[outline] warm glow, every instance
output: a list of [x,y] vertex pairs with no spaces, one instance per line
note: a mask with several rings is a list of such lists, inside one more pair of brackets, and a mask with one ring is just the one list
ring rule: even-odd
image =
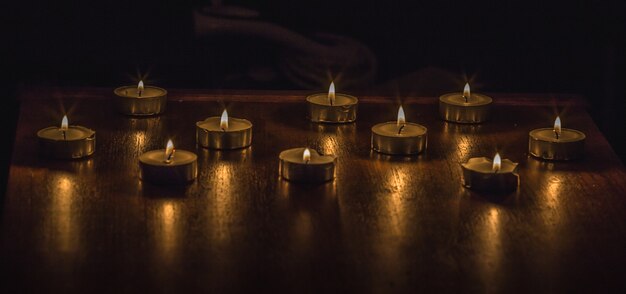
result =
[[493,163],[492,167],[493,171],[497,172],[498,171],[501,169],[501,158],[499,154],[500,153],[496,153],[495,157],[494,155]]
[[397,125],[398,127],[403,126],[406,122],[404,111],[402,106],[400,106],[398,111],[397,120]]
[[307,148],[306,147],[303,153],[303,161],[307,163],[309,162],[311,158],[311,154],[309,149]]
[[335,89],[334,82],[331,82],[329,89],[328,95],[329,103],[330,105],[334,105],[335,101]]
[[68,128],[68,119],[66,115],[62,118],[61,127],[60,129],[63,131],[66,131]]
[[561,133],[561,121],[559,116],[556,117],[554,124],[554,131],[558,139]]
[[463,96],[466,100],[470,98],[471,96],[469,83],[466,83],[464,87],[463,94]]
[[224,110],[221,116],[220,127],[223,130],[227,130],[229,125],[228,120],[228,114],[226,110]]
[[138,84],[137,91],[140,95],[144,90],[144,84],[142,80],[140,80],[140,81]]
[[169,163],[173,157],[175,150],[172,140],[168,140],[165,151],[165,162]]

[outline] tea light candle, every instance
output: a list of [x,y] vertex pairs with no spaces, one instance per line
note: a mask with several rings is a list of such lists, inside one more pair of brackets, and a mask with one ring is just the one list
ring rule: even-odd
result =
[[335,176],[335,172],[336,156],[332,155],[321,155],[315,150],[311,150],[308,148],[296,148],[286,150],[280,153],[279,158],[279,173],[281,177],[289,181],[295,182],[314,183],[319,183],[332,180]]
[[585,134],[577,130],[571,129],[561,128],[561,122],[560,117],[557,116],[553,128],[543,128],[532,130],[529,134],[529,153],[536,157],[549,160],[572,160],[582,158],[584,153]]
[[371,148],[376,151],[381,153],[393,155],[411,155],[421,153],[426,149],[427,143],[427,128],[419,124],[406,122],[403,108],[400,105],[396,122],[387,122],[374,125],[371,129],[372,134],[371,141]]
[[50,127],[39,130],[37,133],[39,139],[40,151],[44,156],[61,159],[76,159],[89,156],[95,152],[95,131],[81,126],[69,126],[67,116],[64,116],[60,127]]
[[308,117],[312,122],[335,123],[346,123],[355,122],[357,114],[358,99],[353,96],[339,93],[335,93],[335,87],[333,82],[331,82],[328,93],[320,93],[307,96],[306,99],[308,107]]
[[166,149],[155,150],[144,153],[139,157],[140,179],[157,184],[185,184],[194,180],[197,176],[197,155],[191,152],[182,150],[176,150],[171,140],[169,140],[166,145]]
[[484,157],[470,158],[467,163],[461,164],[463,172],[463,186],[477,191],[504,192],[508,192],[516,190],[519,185],[519,176],[517,172],[517,168],[518,164],[507,159],[501,160],[500,155],[497,152],[493,160]]
[[485,121],[489,118],[492,102],[492,98],[488,96],[470,92],[470,87],[467,82],[462,93],[451,93],[443,95],[439,97],[439,108],[440,116],[446,121],[458,123],[480,123]]
[[116,97],[115,103],[119,112],[123,114],[130,115],[141,116],[161,114],[165,111],[167,99],[167,92],[165,89],[153,86],[144,86],[143,81],[140,81],[137,86],[126,86],[120,87],[114,90]]
[[227,111],[225,109],[220,117],[210,117],[204,120],[196,123],[196,138],[197,144],[205,148],[218,149],[235,149],[244,148],[250,146],[252,141],[252,123],[245,119],[233,118],[229,118]]

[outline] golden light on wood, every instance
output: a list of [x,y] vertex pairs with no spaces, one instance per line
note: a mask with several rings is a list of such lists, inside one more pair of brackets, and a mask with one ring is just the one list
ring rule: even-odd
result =
[[303,153],[303,160],[306,164],[307,163],[309,162],[311,158],[311,154],[309,149],[307,148],[306,147]]
[[226,110],[224,110],[221,116],[220,124],[220,128],[225,131],[226,130],[227,130],[229,125],[228,120],[228,114]]
[[165,151],[165,161],[166,163],[170,163],[174,155],[175,151],[175,149],[172,140],[168,140]]
[[334,82],[331,82],[329,89],[328,96],[329,103],[330,105],[334,105],[335,101],[335,89]]
[[63,131],[69,130],[68,129],[68,119],[66,115],[62,118],[61,127],[59,128]]
[[463,96],[467,102],[471,96],[471,95],[469,83],[466,83],[464,87],[463,94]]
[[397,126],[400,127],[404,125],[406,123],[405,114],[402,106],[400,106],[398,110],[397,121]]
[[556,136],[557,140],[560,137],[561,133],[561,121],[559,116],[556,117],[554,124],[554,132]]
[[499,154],[500,153],[496,153],[496,155],[494,157],[493,162],[492,169],[494,172],[498,172],[501,168],[501,158]]

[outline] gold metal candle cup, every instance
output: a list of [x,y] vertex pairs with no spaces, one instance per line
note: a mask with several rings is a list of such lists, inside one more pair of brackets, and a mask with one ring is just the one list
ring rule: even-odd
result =
[[39,144],[40,152],[43,156],[60,159],[77,159],[89,156],[95,152],[96,134],[93,130],[80,126],[69,126],[64,137],[62,132],[59,127],[49,127],[38,131],[37,135],[39,139]]
[[225,131],[220,128],[220,117],[210,117],[202,121],[196,122],[196,140],[198,145],[205,148],[225,150],[245,148],[251,145],[252,141],[252,123],[245,119],[233,118],[229,118],[229,128]]
[[197,157],[195,153],[177,149],[170,163],[166,163],[164,159],[165,149],[148,151],[139,157],[140,179],[156,184],[171,185],[180,185],[189,183],[196,179],[197,175]]
[[308,117],[312,122],[323,123],[348,123],[356,121],[357,114],[358,100],[356,97],[349,95],[337,93],[335,95],[335,101],[333,105],[330,105],[327,93],[318,93],[306,97],[308,109]]
[[145,116],[161,114],[165,111],[167,102],[167,91],[163,88],[151,86],[145,86],[140,98],[137,93],[137,86],[123,86],[125,87],[120,87],[114,90],[115,98],[115,104],[119,112],[126,115],[141,116]]
[[490,97],[485,95],[473,93],[466,103],[462,93],[449,93],[439,97],[439,110],[441,118],[449,122],[462,123],[481,123],[489,119],[493,99]]
[[309,149],[311,154],[311,160],[307,163],[301,158],[305,148],[295,148],[286,150],[280,153],[279,158],[279,173],[281,177],[291,182],[312,183],[322,183],[332,180],[335,176],[336,155],[320,155],[314,150]]
[[497,172],[492,170],[493,162],[492,160],[485,157],[470,158],[467,163],[461,164],[463,172],[463,186],[470,189],[478,191],[499,192],[508,192],[515,191],[519,185],[519,176],[517,172],[518,164],[504,158],[501,162],[501,167]]
[[529,152],[532,156],[548,160],[573,160],[582,158],[584,155],[584,150],[585,134],[577,130],[563,128],[558,140],[556,137],[553,128],[542,128],[540,129],[536,129],[529,132]]
[[421,153],[427,148],[427,128],[421,125],[407,122],[402,132],[398,134],[398,129],[397,122],[388,122],[378,124],[372,127],[371,148],[378,152],[391,155],[412,155]]

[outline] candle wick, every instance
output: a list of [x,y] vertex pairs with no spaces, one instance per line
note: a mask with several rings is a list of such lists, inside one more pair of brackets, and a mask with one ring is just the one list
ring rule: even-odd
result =
[[464,100],[465,98],[465,103],[468,103],[468,96],[464,95],[463,96]]
[[62,129],[63,139],[64,141],[68,140],[66,138],[66,132],[67,131],[63,130]]
[[405,126],[405,124],[401,125],[398,131],[398,134],[401,134],[402,131]]
[[165,161],[165,163],[169,164],[170,162],[171,164],[171,160],[175,152],[175,149],[172,149],[172,151],[168,156]]
[[226,132],[225,128],[221,128],[222,131],[225,132]]
[[557,132],[556,130],[554,131],[556,139],[559,140],[559,132]]
[[142,91],[140,90],[137,91],[138,97],[141,97],[142,95]]

